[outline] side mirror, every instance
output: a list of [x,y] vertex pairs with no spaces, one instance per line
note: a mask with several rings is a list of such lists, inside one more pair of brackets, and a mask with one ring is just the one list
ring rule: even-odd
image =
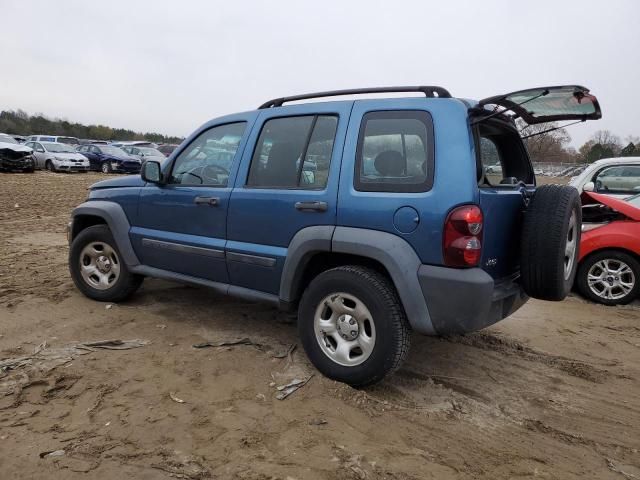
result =
[[583,191],[588,192],[594,192],[595,190],[595,186],[594,182],[587,182],[583,187]]
[[159,162],[151,160],[144,162],[141,169],[141,178],[147,182],[153,183],[160,184],[162,183],[162,177],[161,166]]

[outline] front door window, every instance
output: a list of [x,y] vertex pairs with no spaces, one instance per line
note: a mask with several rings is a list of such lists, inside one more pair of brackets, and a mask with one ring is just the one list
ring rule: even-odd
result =
[[225,187],[228,183],[230,169],[246,126],[246,122],[238,122],[210,128],[199,135],[177,158],[173,167],[168,183],[182,185],[204,185],[220,187]]

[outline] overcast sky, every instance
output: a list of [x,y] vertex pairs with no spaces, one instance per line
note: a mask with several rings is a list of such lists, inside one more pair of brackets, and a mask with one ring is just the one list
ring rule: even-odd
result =
[[253,109],[271,97],[330,89],[411,84],[444,85],[455,97],[478,98],[534,86],[577,83],[588,87],[600,100],[604,119],[568,129],[577,147],[597,129],[609,129],[623,138],[629,135],[640,136],[640,103],[636,95],[640,86],[640,0],[574,1],[544,0],[526,1],[332,1],[174,1],[152,0],[66,1],[0,0],[0,110],[19,108],[69,120],[184,136],[205,121],[223,114]]

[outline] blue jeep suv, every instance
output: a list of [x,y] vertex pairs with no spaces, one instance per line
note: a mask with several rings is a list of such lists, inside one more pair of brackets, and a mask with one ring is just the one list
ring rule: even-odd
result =
[[[147,276],[200,285],[248,300],[268,302],[285,310],[297,310],[299,335],[310,360],[326,376],[357,386],[374,383],[399,367],[408,352],[410,331],[428,335],[461,333],[479,330],[512,314],[531,297],[562,301],[574,281],[582,215],[577,191],[570,187],[536,185],[531,163],[514,119],[530,124],[562,120],[586,121],[602,116],[597,100],[584,86],[559,86],[525,90],[477,101],[454,98],[442,87],[402,87],[335,91],[274,99],[254,111],[217,118],[199,127],[165,162],[145,161],[140,175],[107,180],[92,185],[87,201],[74,209],[69,227],[69,270],[78,289],[92,299],[112,302],[127,299]],[[312,98],[389,92],[418,92],[419,97],[297,103]]]

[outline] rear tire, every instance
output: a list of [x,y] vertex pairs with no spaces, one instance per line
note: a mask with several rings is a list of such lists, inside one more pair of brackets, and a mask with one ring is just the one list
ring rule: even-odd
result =
[[577,275],[576,282],[578,290],[583,296],[595,302],[610,306],[628,304],[640,295],[640,263],[632,256],[624,252],[613,250],[605,250],[591,255],[584,259],[580,264]]
[[144,277],[130,272],[123,260],[112,234],[106,225],[95,225],[82,230],[72,242],[69,254],[69,265],[71,276],[77,288],[86,296],[95,300],[107,302],[117,302],[127,299],[141,286]]
[[543,185],[537,189],[525,213],[521,244],[521,279],[524,290],[531,297],[544,300],[557,301],[563,300],[570,291],[575,279],[581,234],[582,219],[580,198],[577,190],[571,186]]
[[313,279],[302,296],[298,314],[298,329],[302,344],[310,360],[321,373],[329,378],[349,384],[355,387],[361,387],[378,382],[399,368],[408,353],[410,341],[410,330],[402,307],[394,287],[387,277],[371,269],[358,266],[343,266],[323,272]]

